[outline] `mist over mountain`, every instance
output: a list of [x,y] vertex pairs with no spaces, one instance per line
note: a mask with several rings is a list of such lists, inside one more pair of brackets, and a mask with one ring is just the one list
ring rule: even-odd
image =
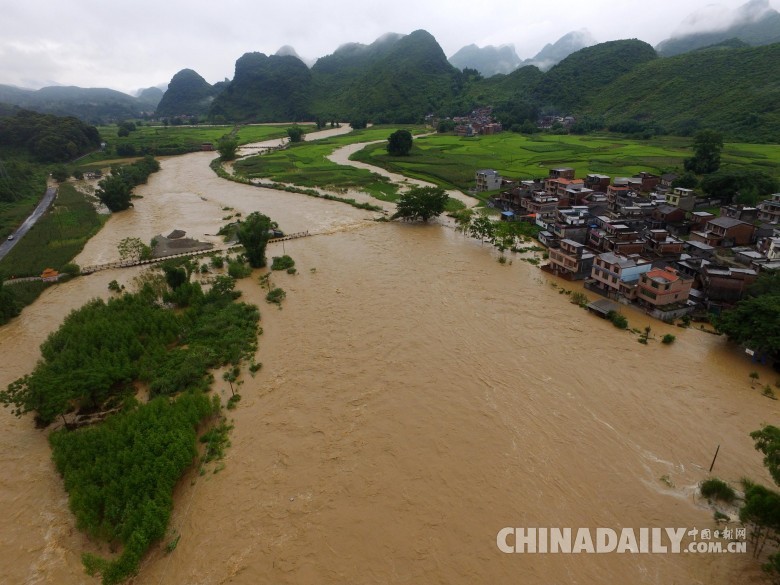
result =
[[[441,117],[462,115],[481,106],[494,106],[494,113],[507,129],[533,126],[541,113],[571,115],[583,120],[581,127],[629,132],[686,134],[703,123],[734,139],[776,141],[780,133],[780,73],[777,43],[761,51],[733,35],[736,28],[770,31],[778,15],[765,0],[753,0],[728,15],[708,8],[685,20],[678,30],[688,31],[674,42],[691,41],[690,30],[698,30],[696,39],[713,34],[684,55],[662,59],[648,43],[635,39],[595,44],[588,30],[573,31],[543,48],[534,58],[519,61],[513,47],[465,47],[448,60],[436,39],[424,29],[407,34],[387,33],[369,44],[346,43],[308,68],[291,46],[282,46],[275,55],[248,52],[236,60],[233,79],[210,84],[195,71],[185,68],[174,75],[163,94],[159,87],[145,88],[135,97],[107,89],[56,86],[36,91],[0,84],[0,103],[43,112],[71,114],[95,124],[139,117],[154,110],[157,117],[193,116],[216,123],[370,120],[375,123],[420,123],[429,114]],[[13,107],[2,106],[0,112],[14,113]]]
[[145,111],[153,111],[154,107],[149,107],[146,103],[124,93],[106,88],[83,88],[72,86],[52,86],[34,90],[24,89],[6,85],[0,85],[0,102],[47,114],[62,116],[75,116],[92,123],[100,123],[106,120],[126,119],[138,117]]
[[751,0],[734,11],[729,11],[723,8],[710,5],[686,17],[670,38],[658,44],[656,50],[663,56],[673,56],[720,43],[730,39],[738,39],[752,46],[760,46],[780,42],[780,13],[771,7],[768,0]]
[[584,48],[597,44],[596,40],[587,29],[569,32],[552,44],[548,44],[538,53],[533,58],[522,61],[523,66],[530,65],[537,66],[541,71],[546,71],[570,55]]
[[291,56],[296,58],[303,62],[307,67],[311,67],[316,61],[316,59],[305,59],[298,54],[296,50],[291,45],[285,45],[280,47],[275,54],[277,56]]
[[146,105],[150,111],[154,111],[157,107],[165,92],[159,87],[149,87],[139,91],[136,97],[139,102]]
[[481,48],[474,44],[469,45],[462,48],[449,58],[449,62],[458,69],[470,68],[478,71],[485,77],[490,77],[497,74],[508,74],[520,67],[532,65],[543,71],[547,70],[571,54],[579,50],[596,44],[596,40],[586,28],[570,32],[560,38],[554,43],[545,45],[534,57],[523,60],[519,58],[513,45],[503,45],[498,47],[490,45]]
[[449,58],[449,62],[458,69],[470,68],[475,69],[484,77],[488,77],[498,74],[508,74],[518,68],[522,62],[515,52],[514,46],[510,45],[495,46],[491,45],[480,48],[475,43],[462,48]]

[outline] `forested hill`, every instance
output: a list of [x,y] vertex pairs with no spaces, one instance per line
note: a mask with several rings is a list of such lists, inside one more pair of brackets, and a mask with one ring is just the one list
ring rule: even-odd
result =
[[780,43],[767,46],[751,48],[731,48],[721,47],[716,50],[702,50],[673,57],[656,59],[640,65],[592,94],[580,111],[602,117],[606,125],[613,126],[626,122],[634,122],[647,126],[655,126],[667,133],[688,135],[703,127],[721,131],[727,139],[763,142],[778,142],[780,134]]
[[33,158],[43,162],[61,162],[70,160],[100,147],[100,137],[97,129],[73,117],[62,117],[23,110],[19,110],[14,115],[0,118],[0,146],[11,147],[15,149],[26,149]]
[[[377,122],[417,122],[428,112],[438,111],[449,106],[457,92],[457,81],[462,74],[449,64],[441,48],[431,34],[421,30],[407,35],[386,35],[370,45],[350,44],[341,47],[331,55],[321,59],[309,70],[300,59],[290,55],[267,55],[260,53],[247,53],[236,62],[234,78],[214,100],[209,111],[210,118],[217,120],[250,122],[291,121],[314,118],[333,119],[367,118]],[[169,103],[166,94],[161,105]]]
[[348,44],[318,61],[310,70],[297,57],[248,53],[237,60],[235,78],[221,89],[200,79],[193,89],[174,78],[158,109],[158,115],[192,114],[191,103],[206,104],[209,88],[218,92],[206,115],[212,120],[245,122],[292,121],[308,119],[339,120],[366,119],[375,122],[419,122],[428,114],[443,116],[464,115],[475,107],[491,105],[506,128],[529,127],[542,112],[576,116],[584,121],[579,130],[610,128],[633,133],[662,132],[687,135],[698,127],[716,128],[733,140],[776,141],[780,135],[780,73],[779,44],[746,49],[732,42],[670,58],[659,58],[652,46],[636,39],[606,42],[576,51],[545,73],[531,66],[484,79],[474,70],[459,71],[450,64],[433,36],[422,30],[406,35],[386,35],[370,45]]
[[196,115],[201,115],[207,113],[216,94],[217,90],[196,72],[190,69],[184,69],[175,74],[169,84],[167,90],[159,101],[156,110],[156,115],[161,116]]
[[252,121],[256,122],[293,121],[309,118],[311,114],[311,72],[299,58],[293,56],[267,55],[260,53],[247,53],[236,62],[234,78],[215,99],[209,111],[212,118],[222,121]]
[[655,50],[647,43],[635,39],[607,42],[583,49],[572,54],[549,70],[541,79],[533,93],[539,104],[547,107],[552,106],[558,111],[577,111],[592,93],[600,91],[604,86],[641,65],[657,58]]
[[0,85],[0,103],[14,105],[34,111],[62,116],[75,116],[89,123],[98,124],[106,122],[140,117],[145,112],[153,111],[156,104],[151,104],[148,98],[142,100],[112,89],[100,88],[88,88],[57,86],[45,87],[38,90],[29,90],[6,85]]
[[[385,40],[370,46],[367,51],[351,51],[351,55],[334,54],[332,59],[320,59],[312,69],[315,93],[312,104],[316,115],[343,117],[364,116],[376,122],[416,122],[427,113],[440,111],[447,108],[457,94],[460,72],[449,63],[443,51],[431,34],[421,29],[406,36]],[[340,67],[333,66],[340,61]]]

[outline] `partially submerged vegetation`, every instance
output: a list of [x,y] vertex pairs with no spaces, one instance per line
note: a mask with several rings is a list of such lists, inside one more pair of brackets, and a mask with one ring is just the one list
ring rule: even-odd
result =
[[[125,293],[106,302],[98,299],[71,313],[60,327],[41,346],[42,359],[34,370],[0,391],[0,400],[19,416],[32,411],[41,426],[62,418],[64,426],[50,436],[54,459],[69,494],[69,502],[80,529],[122,551],[116,557],[107,559],[91,554],[83,555],[87,572],[101,574],[105,584],[118,583],[136,572],[141,558],[151,544],[164,537],[171,510],[173,487],[195,459],[197,430],[202,424],[219,417],[219,399],[207,396],[214,368],[229,365],[235,370],[255,353],[260,315],[256,307],[236,301],[235,280],[225,275],[215,277],[206,293],[198,282],[189,282],[194,267],[185,261],[163,264],[164,278],[148,277],[139,293]],[[221,456],[227,442],[209,439],[204,462]],[[227,431],[223,420],[216,435],[224,436]],[[73,429],[101,419],[105,422],[85,428]],[[176,311],[161,302],[175,303]],[[147,391],[150,398],[146,403],[141,398]]]

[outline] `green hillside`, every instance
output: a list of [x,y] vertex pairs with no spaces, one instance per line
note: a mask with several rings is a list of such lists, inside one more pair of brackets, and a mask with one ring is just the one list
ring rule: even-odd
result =
[[647,43],[635,39],[608,42],[583,49],[574,53],[549,70],[544,76],[533,93],[541,106],[551,106],[560,111],[573,111],[588,100],[591,95],[602,90],[606,85],[643,64],[655,60],[657,56],[655,50]]
[[304,63],[294,56],[266,55],[262,53],[247,53],[236,61],[234,78],[215,99],[210,109],[210,116],[215,119],[246,122],[298,121],[310,117],[311,73]]
[[768,46],[743,49],[704,50],[668,58],[657,59],[640,65],[615,81],[590,94],[590,98],[580,111],[603,117],[608,126],[630,121],[659,126],[667,133],[687,136],[700,128],[709,128],[721,131],[728,140],[764,142],[777,142],[780,134],[780,43]]
[[190,69],[184,69],[175,74],[171,80],[167,90],[157,104],[156,112],[157,116],[199,115],[207,113],[215,94],[214,88],[202,77],[196,72]]

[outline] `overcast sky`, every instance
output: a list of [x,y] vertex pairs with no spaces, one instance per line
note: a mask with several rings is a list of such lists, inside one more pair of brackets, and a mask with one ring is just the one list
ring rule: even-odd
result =
[[[654,45],[678,31],[695,27],[714,27],[728,20],[733,11],[748,0],[567,0],[318,0],[222,0],[218,2],[194,0],[2,0],[3,31],[0,40],[0,83],[35,89],[47,85],[75,85],[83,87],[107,87],[134,94],[140,88],[167,83],[178,70],[191,67],[211,83],[233,76],[235,60],[246,52],[275,53],[282,45],[290,45],[306,60],[330,54],[345,42],[370,43],[386,32],[407,34],[421,28],[433,34],[448,57],[465,45],[513,44],[520,58],[533,57],[547,42],[552,43],[569,31],[587,28],[598,42],[635,37]],[[779,0],[752,0],[760,3],[768,1],[773,7]]]

